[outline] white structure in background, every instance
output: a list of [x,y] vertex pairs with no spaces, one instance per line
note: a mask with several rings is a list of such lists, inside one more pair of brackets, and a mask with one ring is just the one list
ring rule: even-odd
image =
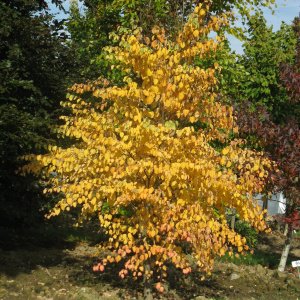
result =
[[[268,203],[267,207],[268,215],[271,216],[279,214],[283,214],[285,213],[286,205],[286,198],[284,198],[284,196],[282,192],[272,195],[272,197],[268,199]],[[258,204],[262,207],[263,207],[263,201],[261,200],[263,196],[264,195],[259,194],[254,198],[258,200]]]

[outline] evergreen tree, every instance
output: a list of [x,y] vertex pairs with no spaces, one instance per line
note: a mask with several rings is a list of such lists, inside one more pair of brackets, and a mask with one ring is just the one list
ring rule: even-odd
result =
[[[21,0],[17,1],[0,1],[0,138],[0,217],[1,223],[14,225],[20,222],[31,221],[31,217],[35,215],[40,207],[42,199],[39,195],[39,188],[34,179],[29,177],[20,177],[16,172],[22,163],[19,158],[23,154],[34,152],[40,152],[43,146],[51,140],[51,126],[57,118],[57,110],[65,92],[66,83],[64,81],[71,66],[65,41],[66,37],[63,30],[62,22],[55,21],[48,11],[46,1],[34,1]],[[57,0],[56,4],[61,5]]]

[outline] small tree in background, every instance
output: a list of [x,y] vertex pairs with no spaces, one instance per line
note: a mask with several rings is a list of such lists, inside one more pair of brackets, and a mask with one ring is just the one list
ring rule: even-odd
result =
[[[169,40],[162,29],[154,28],[152,38],[144,37],[139,30],[116,37],[119,41],[118,47],[108,49],[108,58],[119,62],[111,68],[120,68],[125,75],[122,85],[112,87],[106,79],[92,83],[74,85],[64,105],[72,109],[72,114],[62,118],[66,123],[57,130],[59,135],[76,138],[79,142],[69,148],[49,147],[49,154],[31,157],[32,161],[25,170],[43,174],[48,187],[44,192],[63,194],[62,198],[47,216],[55,216],[76,207],[80,208],[82,218],[98,214],[100,225],[109,237],[102,247],[112,252],[93,269],[103,271],[108,263],[120,263],[122,268],[119,274],[121,278],[131,275],[135,278],[144,278],[146,287],[152,277],[158,282],[157,289],[163,291],[160,282],[166,278],[170,263],[187,275],[194,268],[206,273],[212,272],[214,257],[247,250],[246,240],[227,225],[225,212],[227,208],[235,208],[242,219],[247,221],[259,231],[264,231],[266,226],[263,220],[263,213],[251,195],[262,191],[271,163],[261,153],[246,149],[242,140],[229,140],[236,128],[231,108],[217,101],[217,85],[216,74],[220,71],[217,63],[209,67],[195,66],[195,60],[208,60],[222,45],[221,37],[209,38],[210,31],[218,32],[227,22],[226,14],[211,15],[209,5],[200,5],[196,7],[189,20],[178,34],[175,41]],[[196,268],[189,259],[188,255],[193,257]],[[223,145],[218,150],[213,146],[217,144]]]
[[228,53],[220,63],[222,65],[224,73],[222,91],[230,100],[233,105],[247,101],[252,104],[252,109],[261,106],[265,107],[272,116],[276,123],[280,123],[285,118],[293,114],[294,106],[291,106],[287,92],[280,79],[280,69],[282,64],[292,64],[295,58],[295,50],[297,39],[293,30],[292,26],[282,23],[280,29],[274,33],[272,26],[268,26],[263,14],[257,13],[250,17],[247,23],[248,27],[248,35],[243,44],[244,53],[233,58]]
[[[281,65],[278,60],[276,73],[278,73],[277,86],[283,89],[285,97],[280,99],[281,103],[274,105],[266,100],[266,107],[256,105],[256,110],[253,110],[253,103],[247,106],[245,103],[237,110],[237,116],[240,132],[243,137],[252,137],[252,141],[255,141],[258,146],[263,148],[267,155],[277,164],[279,171],[271,174],[272,180],[272,184],[268,187],[268,191],[276,191],[283,192],[286,198],[286,211],[282,220],[287,226],[287,234],[285,244],[279,266],[279,271],[284,271],[291,243],[293,230],[299,228],[300,224],[299,207],[300,209],[300,200],[299,196],[300,190],[299,180],[300,168],[300,137],[299,118],[300,114],[299,105],[300,94],[299,85],[300,81],[299,68],[300,55],[299,46],[299,18],[296,18],[292,27],[298,39],[298,43],[295,47],[296,51],[296,56],[294,64],[286,64],[284,60]],[[260,52],[263,47],[258,47],[255,51]],[[268,112],[268,108],[272,113]],[[280,120],[277,116],[281,116]]]

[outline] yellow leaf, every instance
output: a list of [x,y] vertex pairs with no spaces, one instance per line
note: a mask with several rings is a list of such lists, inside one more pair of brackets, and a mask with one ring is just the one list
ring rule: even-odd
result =
[[150,69],[147,69],[147,76],[151,76],[153,73]]
[[153,95],[149,95],[145,100],[145,103],[149,105],[152,104],[155,98]]
[[253,171],[258,171],[259,169],[259,165],[257,164],[255,164],[253,168]]
[[229,148],[227,147],[223,149],[222,152],[223,155],[227,155],[229,152]]
[[223,248],[221,248],[219,254],[221,255],[219,256],[224,256],[225,254],[225,249]]
[[195,215],[195,221],[198,222],[202,219],[201,218],[198,214],[196,217]]
[[189,114],[189,110],[185,109],[183,110],[183,114],[185,117]]
[[186,205],[185,204],[185,201],[182,199],[178,199],[177,201],[177,205],[182,206]]
[[196,38],[199,37],[199,30],[197,30],[193,31],[194,38],[195,36]]
[[200,9],[199,14],[200,16],[204,16],[206,13],[207,12],[203,9]]
[[196,120],[197,119],[193,116],[192,115],[189,119],[191,123],[194,123]]
[[183,100],[185,95],[183,92],[180,92],[178,98],[180,99],[178,100]]

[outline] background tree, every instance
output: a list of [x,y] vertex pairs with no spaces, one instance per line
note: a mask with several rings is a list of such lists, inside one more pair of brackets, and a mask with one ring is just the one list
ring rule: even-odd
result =
[[[19,159],[19,156],[29,153],[41,151],[42,145],[49,142],[52,138],[49,129],[57,118],[57,110],[59,106],[59,102],[64,96],[67,76],[70,69],[68,50],[65,44],[66,38],[62,29],[62,24],[54,20],[47,12],[47,5],[45,1],[0,1],[0,8],[0,101],[0,221],[2,225],[15,225],[21,222],[33,222],[32,218],[37,215],[42,201],[36,181],[30,177],[17,176],[16,171],[22,163]],[[55,4],[60,5],[59,0]]]
[[[270,163],[261,153],[245,148],[242,141],[228,139],[236,129],[231,108],[217,101],[216,77],[219,67],[217,63],[208,67],[195,65],[195,61],[201,59],[206,60],[222,45],[220,37],[213,39],[208,36],[213,31],[217,31],[228,23],[225,15],[211,16],[209,4],[198,6],[175,40],[168,39],[164,30],[154,27],[151,38],[142,35],[140,29],[128,34],[117,36],[120,46],[108,49],[111,61],[120,61],[113,68],[121,68],[126,75],[121,86],[113,85],[106,79],[87,84],[74,85],[64,105],[72,109],[72,115],[61,118],[66,122],[58,131],[62,136],[75,137],[79,142],[70,147],[49,147],[49,154],[28,157],[33,160],[24,170],[43,174],[47,185],[45,192],[53,194],[60,193],[63,197],[48,216],[54,216],[79,206],[82,218],[97,215],[101,226],[108,235],[108,240],[101,246],[112,252],[94,270],[103,271],[107,263],[121,263],[122,268],[119,274],[121,278],[130,275],[137,279],[144,277],[146,288],[151,278],[158,278],[157,290],[164,291],[160,281],[166,278],[171,264],[187,275],[194,268],[207,273],[211,271],[215,256],[247,250],[246,240],[228,226],[225,214],[228,207],[236,209],[241,217],[261,232],[267,228],[263,220],[263,213],[250,195],[262,191]],[[215,143],[223,144],[220,150],[214,147]],[[190,255],[194,261],[189,260]]]
[[87,80],[93,80],[102,75],[106,77],[113,77],[110,73],[106,60],[102,53],[103,48],[111,44],[109,34],[117,31],[118,26],[120,26],[120,11],[113,6],[111,1],[88,1],[83,12],[80,12],[79,6],[77,1],[72,1],[70,5],[70,10],[68,20],[66,23],[66,27],[70,36],[69,44],[74,53],[74,61],[76,65],[73,75],[73,82],[84,82]]
[[[297,17],[293,26],[282,26],[279,32],[275,34],[278,38],[273,40],[279,46],[272,50],[272,43],[262,31],[262,36],[266,36],[264,40],[260,37],[252,40],[251,50],[245,53],[245,60],[253,61],[254,57],[256,63],[249,65],[251,73],[256,78],[245,84],[242,80],[237,90],[244,90],[244,97],[248,102],[242,101],[236,114],[240,130],[240,134],[244,137],[255,147],[260,147],[279,166],[279,172],[272,173],[272,183],[265,192],[283,192],[287,200],[286,211],[283,221],[288,225],[288,232],[279,267],[279,271],[284,271],[290,246],[293,229],[299,228],[299,191],[300,158],[299,97],[299,20]],[[236,91],[232,95],[237,98],[240,94]],[[297,48],[295,43],[298,39]],[[271,31],[270,35],[275,36]],[[246,44],[247,48],[251,46]]]
[[[116,76],[116,83],[121,79],[115,73],[111,74],[103,53],[103,48],[109,45],[113,41],[107,37],[110,33],[114,33],[118,27],[122,27],[128,30],[133,30],[138,27],[142,29],[144,35],[151,36],[151,31],[154,26],[159,26],[164,27],[167,37],[176,36],[177,31],[181,28],[186,21],[188,16],[194,8],[197,3],[208,1],[186,0],[162,0],[150,1],[140,0],[136,1],[124,0],[84,0],[80,11],[77,1],[72,1],[67,25],[67,29],[70,34],[70,44],[75,52],[75,60],[78,65],[77,72],[74,73],[74,82],[85,82],[85,80],[93,80],[102,75],[112,79]],[[237,10],[242,17],[248,19],[250,11],[256,10],[263,6],[269,6],[275,1],[266,1],[264,0],[252,1],[230,0],[228,1],[221,0],[219,1],[210,1],[211,9],[211,14],[216,14]],[[233,22],[230,27],[230,32],[241,35],[239,30],[233,30]],[[230,15],[231,20],[234,21],[233,15]]]
[[295,50],[297,39],[292,27],[283,23],[278,31],[274,32],[272,27],[268,27],[262,14],[258,14],[251,16],[248,22],[248,36],[243,45],[244,53],[235,57],[227,54],[224,59],[224,68],[225,74],[223,92],[235,103],[240,103],[244,101],[249,101],[253,108],[257,106],[263,106],[270,112],[277,123],[281,122],[288,116],[294,113],[295,106],[291,105],[286,89],[282,84],[280,77],[280,68],[282,64],[286,64],[293,63],[295,56]]

